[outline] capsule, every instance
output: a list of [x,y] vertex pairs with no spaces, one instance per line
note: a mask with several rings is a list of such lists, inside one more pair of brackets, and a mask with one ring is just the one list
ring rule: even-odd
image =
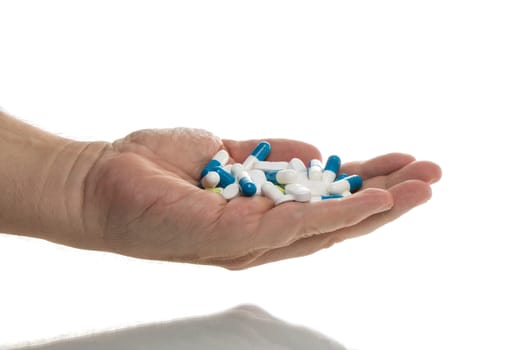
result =
[[252,169],[258,161],[264,161],[267,157],[271,150],[271,147],[269,143],[265,141],[261,141],[253,150],[250,155],[246,158],[242,165],[245,170],[247,171]]
[[224,198],[229,201],[230,200],[239,196],[240,194],[240,187],[238,183],[231,183],[223,189],[222,193],[221,193]]
[[328,195],[323,195],[321,196],[321,200],[337,199],[341,199],[345,197],[341,194],[330,194]]
[[265,172],[265,173],[267,180],[272,182],[275,184],[279,184],[283,185],[290,184],[296,182],[298,173],[293,169],[282,169],[284,170],[275,171],[271,171]]
[[271,182],[267,181],[262,186],[262,194],[273,201],[275,205],[278,205],[285,202],[292,201],[294,200],[293,196],[284,194]]
[[204,188],[211,188],[215,187],[219,184],[220,180],[220,175],[215,171],[209,171],[201,180],[201,186]]
[[335,179],[334,181],[338,181],[339,180],[344,179],[344,178],[349,176],[349,174],[345,173],[340,173]]
[[231,184],[235,182],[235,177],[230,173],[221,167],[216,167],[211,170],[218,173],[220,177],[220,182],[219,180],[218,186],[224,188]]
[[207,190],[211,192],[217,193],[218,194],[222,194],[224,189],[219,187],[210,187],[208,188],[204,188]]
[[289,162],[283,161],[273,161],[275,162],[269,161],[257,161],[252,169],[256,169],[264,171],[280,170],[288,168]]
[[301,185],[302,184],[292,183],[294,184],[289,184],[285,186],[285,190],[286,194],[292,195],[295,201],[302,202],[308,202],[311,200],[312,196],[310,189],[305,186]]
[[308,176],[310,180],[312,180],[317,181],[322,179],[323,166],[322,165],[321,161],[316,159],[312,159],[309,163],[308,168]]
[[219,150],[204,168],[201,172],[201,178],[203,177],[210,171],[214,168],[218,166],[222,166],[228,162],[229,156],[228,152],[225,150]]
[[322,176],[322,180],[326,183],[330,183],[334,181],[340,169],[341,161],[340,157],[336,155],[331,155],[327,160]]
[[244,170],[241,164],[237,163],[231,167],[232,174],[237,180],[239,184],[242,194],[246,196],[253,196],[257,191],[257,187],[254,181],[250,177],[248,173]]
[[301,159],[297,158],[293,158],[289,161],[288,166],[288,168],[296,170],[298,172],[306,172],[307,170],[307,169],[304,163]]
[[347,191],[354,193],[362,187],[363,182],[362,178],[358,175],[351,175],[342,179],[329,184],[327,187],[327,192],[330,194],[342,194]]

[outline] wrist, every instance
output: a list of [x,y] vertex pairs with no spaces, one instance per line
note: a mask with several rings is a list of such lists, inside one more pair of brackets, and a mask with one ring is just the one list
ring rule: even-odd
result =
[[51,162],[42,178],[41,193],[39,197],[38,218],[38,231],[42,234],[41,238],[67,245],[85,248],[92,248],[97,246],[100,242],[95,242],[96,238],[91,235],[87,235],[86,228],[90,223],[85,222],[86,179],[95,167],[98,161],[111,146],[105,142],[82,142],[67,140],[54,151]]
[[0,188],[3,193],[0,203],[0,232],[19,234],[42,238],[60,243],[79,246],[83,239],[83,219],[82,215],[84,181],[90,170],[109,144],[101,142],[78,142],[53,135],[9,117],[0,112],[0,182]]

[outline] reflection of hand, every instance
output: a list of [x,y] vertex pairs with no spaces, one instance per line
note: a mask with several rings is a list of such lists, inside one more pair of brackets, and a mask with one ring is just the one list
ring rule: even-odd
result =
[[[389,154],[365,162],[343,164],[341,172],[361,174],[365,180],[364,189],[344,200],[309,203],[286,203],[275,207],[269,199],[262,197],[238,198],[227,203],[220,195],[197,188],[199,173],[210,158],[221,148],[226,148],[234,162],[242,162],[258,141],[242,142],[223,140],[201,130],[179,128],[170,130],[145,130],[136,132],[121,140],[116,141],[99,159],[85,180],[84,212],[85,234],[89,237],[104,237],[102,249],[142,258],[220,265],[232,269],[244,268],[272,261],[309,254],[343,240],[370,232],[430,198],[429,184],[440,178],[439,167],[429,162],[417,162],[410,156],[402,154]],[[277,139],[268,141],[272,144],[271,160],[287,160],[297,156],[305,161],[320,157],[319,151],[313,146],[296,141]]]
[[155,324],[138,327],[66,340],[41,346],[33,349],[37,350],[86,350],[95,348],[100,349],[124,350],[135,349],[150,349],[154,350],[169,349],[196,349],[241,350],[247,349],[256,350],[344,350],[343,346],[315,331],[279,320],[258,307],[250,305],[244,305],[221,313],[203,317],[198,317],[174,321],[169,323]]

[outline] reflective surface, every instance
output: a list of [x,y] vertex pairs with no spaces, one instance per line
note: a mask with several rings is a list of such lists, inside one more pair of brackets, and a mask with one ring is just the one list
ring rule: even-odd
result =
[[142,349],[161,350],[175,349],[196,350],[205,349],[228,350],[328,350],[345,350],[344,346],[316,331],[305,327],[292,324],[277,318],[255,305],[242,305],[235,308],[216,314],[142,326],[95,334],[70,339],[66,339],[43,345],[23,348],[29,350],[77,350],[100,349],[125,350]]

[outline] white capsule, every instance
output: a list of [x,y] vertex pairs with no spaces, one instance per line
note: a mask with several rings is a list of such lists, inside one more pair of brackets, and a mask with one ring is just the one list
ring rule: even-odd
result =
[[253,168],[254,169],[262,170],[263,171],[280,170],[288,168],[288,162],[280,161],[274,161],[276,162],[268,161],[259,161],[257,162],[256,162]]
[[310,189],[300,184],[294,183],[296,184],[289,184],[285,186],[285,190],[286,194],[289,194],[293,196],[295,201],[302,202],[309,202],[312,196]]
[[220,177],[218,173],[214,171],[210,171],[201,179],[201,183],[202,187],[207,188],[212,188],[217,186],[220,181]]
[[232,175],[236,177],[238,181],[238,178],[244,170],[243,166],[239,163],[236,163],[232,165],[230,170]]
[[223,197],[227,200],[230,200],[239,196],[240,194],[240,188],[238,183],[232,183],[224,188],[222,192]]
[[302,184],[310,190],[312,194],[312,196],[321,196],[327,194],[327,183],[323,182],[324,181],[313,180],[309,180],[305,182],[300,183]]
[[281,192],[272,182],[266,181],[262,186],[262,194],[273,201],[275,205],[278,205],[285,202],[291,201],[295,200],[294,199],[292,195],[286,195]]
[[302,172],[297,172],[297,176],[296,183],[298,183],[304,185],[308,187],[308,185],[310,181],[308,177],[308,175],[306,171],[300,171]]
[[293,158],[289,161],[288,166],[288,168],[293,169],[300,173],[301,172],[306,172],[306,167],[304,163],[301,159],[297,158]]
[[322,179],[323,167],[321,161],[316,159],[312,159],[309,163],[308,172],[309,179],[315,181],[319,181]]

